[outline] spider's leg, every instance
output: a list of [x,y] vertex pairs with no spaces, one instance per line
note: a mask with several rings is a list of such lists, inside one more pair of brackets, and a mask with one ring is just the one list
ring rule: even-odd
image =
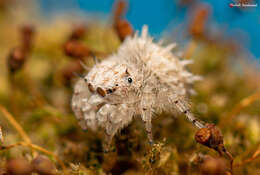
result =
[[189,107],[186,103],[184,99],[180,98],[177,98],[173,100],[174,103],[178,111],[182,112],[192,124],[196,127],[200,129],[200,128],[204,128],[206,126],[201,122],[190,112],[190,108]]
[[145,127],[147,133],[148,139],[150,144],[151,144],[155,143],[153,142],[152,127],[152,114],[151,109],[145,108],[144,109],[143,107],[141,116],[143,121],[144,121]]
[[134,110],[128,106],[124,104],[118,105],[112,105],[106,104],[100,109],[99,116],[100,117],[103,115],[107,116],[107,120],[106,118],[103,123],[101,122],[100,124],[104,126],[106,135],[104,143],[104,149],[107,153],[111,147],[111,143],[114,136],[118,131],[126,126],[132,121],[133,115]]
[[105,131],[105,135],[106,133],[105,137],[104,146],[103,144],[104,148],[104,152],[108,152],[112,151],[111,146],[112,140],[114,136],[120,128],[121,126],[121,124],[116,124],[116,125],[112,123],[109,122],[106,126]]
[[185,116],[187,117],[190,122],[192,122],[193,125],[200,129],[203,128],[205,128],[205,125],[198,120],[189,110],[185,111],[184,112]]

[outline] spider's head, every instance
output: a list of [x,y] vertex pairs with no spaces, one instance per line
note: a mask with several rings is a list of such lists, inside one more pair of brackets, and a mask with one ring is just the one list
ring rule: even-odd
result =
[[119,99],[115,101],[117,101],[120,99],[120,101],[124,99],[127,100],[128,97],[133,96],[134,96],[140,86],[140,82],[138,77],[138,73],[134,71],[133,70],[132,68],[124,64],[115,64],[108,66],[102,66],[102,64],[98,65],[92,69],[86,77],[86,81],[88,88],[91,93],[96,93],[100,95],[101,97],[106,98],[111,101],[114,101],[113,99]]

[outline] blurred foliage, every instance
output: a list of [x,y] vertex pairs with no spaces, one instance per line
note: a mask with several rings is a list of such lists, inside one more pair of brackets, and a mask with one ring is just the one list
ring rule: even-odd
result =
[[[33,143],[54,153],[64,163],[69,174],[77,175],[108,174],[152,174],[156,175],[170,174],[174,175],[195,174],[230,174],[227,170],[229,164],[224,160],[219,158],[216,152],[196,143],[194,139],[195,129],[183,116],[176,118],[170,114],[161,114],[153,120],[153,132],[156,143],[152,146],[148,144],[142,122],[138,119],[120,132],[114,139],[114,151],[109,153],[103,153],[102,148],[103,133],[99,132],[95,133],[91,131],[83,132],[79,126],[70,108],[70,102],[73,84],[77,78],[72,72],[83,72],[78,60],[84,61],[89,68],[94,64],[92,54],[96,55],[99,59],[103,59],[117,49],[123,39],[115,25],[116,21],[109,21],[105,24],[97,22],[85,22],[78,20],[71,22],[71,18],[63,17],[56,18],[47,24],[44,20],[32,21],[28,20],[31,14],[18,6],[15,14],[8,11],[10,4],[1,3],[0,18],[0,104],[10,112],[25,131]],[[191,97],[193,111],[200,120],[218,125],[224,134],[224,144],[234,157],[234,174],[238,175],[247,174],[260,174],[259,148],[260,142],[260,108],[259,95],[252,99],[246,99],[252,95],[260,91],[260,76],[256,66],[252,64],[232,41],[222,37],[210,37],[203,34],[206,23],[200,21],[199,16],[190,25],[196,25],[197,20],[203,27],[191,28],[194,34],[200,34],[190,38],[182,57],[194,60],[194,64],[188,66],[191,71],[202,76],[203,80],[194,85],[197,94]],[[54,157],[50,154],[46,157],[41,155],[37,156],[26,147],[19,147],[15,146],[11,149],[0,151],[0,174],[27,174],[33,171],[39,174],[65,174]],[[28,39],[32,45],[25,57],[24,63],[13,71],[8,66],[8,59],[15,59],[10,55],[11,49],[24,46],[24,31],[22,26],[28,26],[28,23],[23,21],[29,21],[29,26],[33,24],[34,37]],[[0,124],[4,140],[0,145],[8,145],[17,143],[22,139],[0,112]],[[64,50],[65,44],[76,40],[82,49],[77,52],[85,52],[79,57],[73,57]],[[234,112],[235,108],[244,98],[245,102]],[[126,23],[127,27],[127,34],[130,30],[130,24]],[[209,13],[203,13],[203,19]],[[74,49],[80,47],[76,44]],[[42,154],[36,150],[36,154]],[[119,20],[124,20],[121,16]]]

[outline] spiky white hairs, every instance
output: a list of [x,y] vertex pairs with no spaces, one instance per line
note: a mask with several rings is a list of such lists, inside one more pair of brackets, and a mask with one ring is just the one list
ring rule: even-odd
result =
[[176,90],[175,93],[179,93],[180,95],[184,95],[187,93],[194,93],[193,89],[191,89],[189,85],[196,81],[201,80],[201,77],[193,74],[186,70],[185,66],[191,64],[192,64],[192,60],[181,60],[175,55],[171,52],[177,44],[173,43],[165,47],[163,47],[161,43],[154,43],[153,38],[148,35],[148,27],[145,25],[142,30],[140,38],[137,31],[133,37],[128,37],[120,47],[117,54],[117,58],[120,58],[121,62],[123,60],[129,61],[131,65],[135,61],[137,66],[142,65],[139,60],[134,60],[137,58],[141,59],[146,65],[148,67],[156,73],[163,81],[175,86]]

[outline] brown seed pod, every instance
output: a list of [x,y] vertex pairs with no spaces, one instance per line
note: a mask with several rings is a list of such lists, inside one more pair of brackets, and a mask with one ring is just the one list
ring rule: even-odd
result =
[[9,160],[6,165],[7,170],[8,174],[13,175],[30,175],[32,172],[32,168],[30,164],[26,159],[22,158],[14,158],[16,159]]
[[224,151],[222,149],[224,148],[223,141],[223,136],[219,128],[218,128],[213,124],[206,124],[206,128],[202,128],[197,131],[195,135],[195,140],[199,143],[204,145],[210,148],[214,149],[220,153],[220,151]]
[[117,0],[119,1],[115,4],[114,13],[114,21],[118,20],[119,19],[124,16],[127,10],[127,2],[123,0]]
[[35,157],[31,163],[32,167],[33,167],[33,171],[36,172],[41,175],[54,175],[56,171],[55,168],[54,164],[50,160],[49,158],[43,155],[38,155],[36,158]]
[[198,0],[179,0],[178,3],[178,5],[182,7],[185,6],[189,6],[196,2]]
[[195,13],[194,13],[192,18],[189,24],[188,29],[189,34],[193,37],[203,37],[205,33],[206,27],[206,23],[210,13],[210,9],[208,7],[204,6],[201,6],[196,9],[195,8]]
[[230,162],[230,169],[232,173],[233,165],[233,158],[232,154],[228,151],[227,151],[225,147],[224,148],[223,136],[220,129],[218,128],[213,124],[206,124],[205,126],[207,127],[203,128],[202,128],[197,131],[195,135],[195,140],[199,143],[217,151],[221,156],[225,155],[229,158]]
[[207,144],[208,141],[211,135],[210,130],[207,128],[202,128],[198,130],[195,136],[195,140],[200,143],[204,145]]
[[2,167],[0,169],[0,175],[7,175],[7,171],[6,168]]
[[21,33],[21,39],[22,45],[25,51],[28,52],[31,50],[33,40],[35,32],[35,30],[34,26],[30,25],[26,25],[22,26],[20,31]]
[[80,39],[86,34],[87,30],[86,26],[82,24],[83,25],[79,25],[72,29],[72,32],[70,38],[69,36],[69,40],[78,40]]
[[114,27],[121,41],[123,41],[127,36],[132,35],[134,31],[133,30],[132,26],[131,25],[127,20],[123,19],[119,19],[115,21]]
[[22,68],[22,67],[24,64],[26,60],[26,55],[27,57],[26,53],[23,48],[19,47],[15,48],[10,52],[10,53],[7,59],[7,63],[9,71],[12,73],[13,73],[17,71]]
[[82,58],[90,55],[90,51],[88,47],[81,42],[79,41],[73,40],[69,40],[71,41],[67,41],[64,45],[64,51],[67,56],[74,58]]
[[202,175],[225,175],[227,171],[228,167],[227,169],[225,161],[223,158],[214,158],[210,156],[204,156],[202,159],[202,163],[200,165],[200,170]]

